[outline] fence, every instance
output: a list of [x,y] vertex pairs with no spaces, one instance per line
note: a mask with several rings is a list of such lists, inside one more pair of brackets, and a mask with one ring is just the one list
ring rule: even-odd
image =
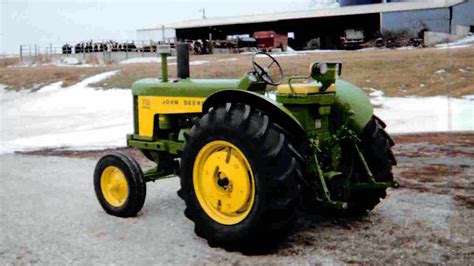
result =
[[[115,63],[121,60],[138,57],[145,57],[156,56],[157,45],[162,44],[164,42],[150,40],[146,41],[142,40],[125,41],[121,42],[106,40],[108,41],[99,41],[77,42],[72,44],[67,43],[60,45],[55,44],[43,45],[34,44],[30,45],[26,44],[20,45],[19,49],[20,61],[25,64],[44,63],[48,61],[53,61],[67,57],[73,57],[82,61],[94,57],[101,63]],[[174,39],[167,39],[165,43],[173,45],[175,41]]]

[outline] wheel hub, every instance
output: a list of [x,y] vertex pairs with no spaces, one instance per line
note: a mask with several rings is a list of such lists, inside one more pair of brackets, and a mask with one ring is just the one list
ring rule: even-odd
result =
[[111,205],[115,207],[119,207],[123,205],[128,198],[129,190],[127,181],[124,174],[118,167],[113,166],[109,166],[102,171],[101,182],[101,187],[102,193],[106,201]]
[[217,182],[218,186],[219,186],[225,190],[226,190],[230,187],[228,187],[230,183],[228,178],[220,178],[222,179],[218,179]]

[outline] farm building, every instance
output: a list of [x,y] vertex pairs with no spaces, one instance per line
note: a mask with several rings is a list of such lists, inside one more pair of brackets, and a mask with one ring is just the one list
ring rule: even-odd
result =
[[[321,48],[335,48],[345,30],[354,29],[362,30],[367,38],[373,38],[383,33],[396,32],[404,32],[414,37],[424,30],[452,34],[465,34],[474,28],[474,0],[428,0],[424,1],[402,0],[339,0],[340,7],[323,9],[311,9],[298,11],[230,17],[189,20],[171,24],[165,26],[166,29],[174,29],[177,40],[185,40],[208,39],[211,33],[213,39],[225,40],[228,35],[252,34],[259,31],[274,31],[278,33],[291,35],[293,38],[289,40],[289,45],[295,49],[303,49],[309,41],[318,38],[320,42]],[[162,26],[147,28],[148,31],[162,32]]]

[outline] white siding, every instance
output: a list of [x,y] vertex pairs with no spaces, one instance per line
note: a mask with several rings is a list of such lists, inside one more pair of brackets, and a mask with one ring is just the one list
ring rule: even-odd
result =
[[136,31],[136,35],[137,40],[148,41],[152,40],[156,42],[173,42],[176,37],[176,32],[174,29],[166,28],[164,30],[164,40],[163,37],[163,29],[161,28],[155,28],[151,29],[140,29]]

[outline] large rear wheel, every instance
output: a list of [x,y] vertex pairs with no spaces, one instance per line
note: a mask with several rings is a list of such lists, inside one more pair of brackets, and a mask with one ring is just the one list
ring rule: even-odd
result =
[[247,105],[226,103],[226,105],[213,108],[198,121],[186,137],[181,164],[181,194],[186,204],[185,215],[194,222],[196,234],[206,239],[211,246],[220,246],[230,250],[239,250],[243,252],[257,252],[272,246],[284,237],[294,221],[296,208],[300,194],[300,186],[297,181],[303,171],[292,153],[292,148],[285,135],[271,120],[266,114]]
[[[359,146],[362,153],[374,177],[375,181],[380,182],[389,182],[393,181],[392,166],[397,164],[391,148],[395,144],[384,129],[385,125],[380,119],[374,116],[365,128],[361,136]],[[382,199],[386,197],[386,189],[380,189],[367,191],[363,190],[357,191],[352,191],[349,195],[349,214],[356,215],[363,214],[373,209]],[[352,158],[346,160],[346,163],[352,162],[351,169],[351,180],[362,180],[366,179],[367,174],[356,155],[356,151],[352,149],[351,154]]]

